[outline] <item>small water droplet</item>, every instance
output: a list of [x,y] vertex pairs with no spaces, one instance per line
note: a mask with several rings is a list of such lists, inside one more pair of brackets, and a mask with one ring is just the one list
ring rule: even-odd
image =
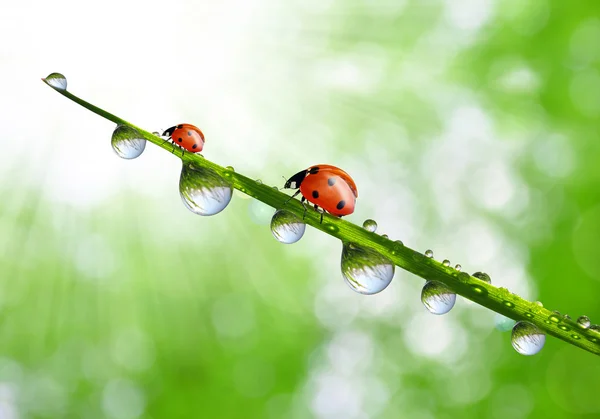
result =
[[161,137],[160,133],[156,131],[153,131],[152,134],[156,136]]
[[484,295],[488,294],[488,291],[485,289],[477,285],[473,285],[472,287],[473,291],[477,293],[477,294]]
[[340,231],[338,230],[340,229],[336,226],[332,224],[328,224],[326,227],[329,231],[334,232]]
[[234,167],[230,166],[228,166],[224,168],[226,169],[224,170],[231,172],[235,172],[235,171]]
[[464,282],[466,282],[470,280],[470,275],[468,273],[464,272],[460,272],[457,277],[458,277],[458,279]]
[[567,314],[566,313],[563,317],[563,319],[570,320],[571,320],[571,317]]
[[225,180],[210,169],[194,166],[190,164],[184,164],[182,168],[179,187],[181,197],[186,207],[191,211],[199,215],[208,216],[216,214],[220,212],[228,205],[231,200],[232,194],[232,187]]
[[59,90],[63,91],[67,90],[67,80],[65,76],[59,73],[51,73],[51,74],[47,76],[44,80],[46,83],[57,90]]
[[600,333],[600,325],[595,324],[591,324],[588,329],[597,333]]
[[395,243],[396,243],[400,246],[404,246],[403,242],[400,240],[396,240]]
[[427,281],[421,292],[421,300],[423,304],[427,309],[427,310],[433,314],[440,315],[447,313],[452,309],[456,301],[456,294],[451,291],[445,284],[437,281]]
[[256,179],[255,182],[259,184],[262,184],[262,180],[260,179]]
[[462,267],[460,264],[456,264],[455,266],[455,270],[457,271],[461,271]]
[[531,319],[532,318],[535,316],[531,313],[527,312],[523,314],[525,315],[524,316]]
[[472,274],[472,276],[490,284],[491,284],[491,279],[489,275],[483,272],[476,272]]
[[145,149],[146,144],[146,140],[142,138],[140,134],[134,128],[124,125],[119,125],[113,132],[111,140],[111,144],[113,149],[118,156],[125,159],[133,159],[139,157]]
[[223,174],[223,175],[228,178],[232,177],[232,173],[234,173],[234,168],[231,166],[227,166],[226,168],[225,166],[225,170]]
[[450,266],[450,261],[447,259],[445,259],[442,263],[443,265],[447,267]]
[[280,242],[286,244],[291,244],[296,242],[302,238],[306,228],[306,226],[298,216],[286,210],[277,210],[273,216],[271,222],[271,230],[274,237]]
[[358,245],[351,243],[344,243],[342,252],[341,263],[342,274],[346,282],[353,290],[362,294],[375,294],[385,289],[390,283],[394,275],[394,264],[388,259],[372,249],[359,247]]
[[433,251],[429,249],[427,251],[426,249],[425,256],[429,258],[433,258]]
[[363,228],[370,232],[375,232],[377,228],[377,224],[374,220],[370,219],[366,219],[363,224]]
[[589,328],[589,327],[591,323],[590,319],[586,316],[585,315],[581,315],[577,320],[578,325],[582,328],[586,329]]
[[514,303],[513,303],[509,301],[503,301],[503,303],[506,307],[513,308],[515,306]]
[[381,237],[388,239],[390,237],[386,234],[383,234]]
[[516,321],[503,315],[497,313],[494,320],[495,322],[495,328],[500,331],[502,332],[506,332],[510,330],[515,326],[516,322]]
[[560,320],[559,316],[555,314],[553,314],[548,317],[548,318],[551,322],[558,323]]
[[558,328],[564,331],[567,331],[572,330],[570,328],[566,326],[561,324],[562,325],[557,326],[560,327]]
[[537,301],[533,304],[535,304],[540,307],[543,307],[543,303],[541,301]]
[[545,343],[545,335],[538,327],[531,323],[524,321],[520,321],[513,327],[511,339],[513,348],[519,353],[523,355],[535,355],[542,349]]
[[580,339],[580,336],[575,334],[572,334],[570,335],[573,339],[578,340]]

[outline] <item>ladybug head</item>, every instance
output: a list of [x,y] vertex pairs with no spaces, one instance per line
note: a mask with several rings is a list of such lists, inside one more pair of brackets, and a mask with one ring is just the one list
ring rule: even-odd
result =
[[175,131],[176,127],[177,126],[174,126],[164,131],[162,135],[163,137],[168,136],[166,137],[171,137],[172,133]]
[[307,174],[307,173],[306,169],[302,171],[297,173],[287,180],[284,186],[284,188],[289,189],[298,189],[303,181]]

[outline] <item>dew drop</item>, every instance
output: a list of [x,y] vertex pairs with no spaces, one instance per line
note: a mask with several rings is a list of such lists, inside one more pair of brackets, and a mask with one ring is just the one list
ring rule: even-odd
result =
[[380,237],[387,239],[390,237],[386,234],[384,234]]
[[224,169],[227,171],[231,172],[235,172],[235,170],[232,166],[228,166]]
[[400,246],[404,246],[403,242],[400,240],[396,240],[395,243],[396,243]]
[[558,323],[560,320],[560,319],[557,314],[553,314],[548,317],[548,320],[554,323]]
[[573,339],[578,340],[580,339],[580,336],[575,334],[572,334],[570,335]]
[[332,232],[336,232],[340,229],[338,227],[332,224],[329,224],[326,226],[327,230],[328,230]]
[[563,317],[563,319],[567,320],[571,320],[571,317],[567,314],[566,313]]
[[51,73],[51,74],[47,76],[44,80],[46,83],[57,90],[59,90],[63,91],[67,90],[67,80],[65,76],[59,73]]
[[211,170],[189,164],[183,164],[180,180],[180,195],[186,207],[191,211],[199,215],[208,216],[216,214],[220,212],[228,205],[231,200],[232,194],[232,187],[221,177]]
[[390,283],[394,275],[394,264],[388,259],[372,249],[360,247],[352,243],[344,243],[342,252],[341,263],[342,274],[347,284],[355,291],[362,294],[375,294],[385,289]]
[[590,327],[591,322],[589,318],[587,316],[583,315],[577,319],[577,323],[581,328],[586,329]]
[[234,168],[231,166],[227,166],[224,171],[223,175],[228,178],[232,177],[232,173],[234,172]]
[[543,303],[541,301],[537,301],[533,304],[535,304],[540,307],[543,307]]
[[447,286],[440,282],[436,281],[427,281],[422,290],[421,296],[421,300],[426,309],[433,314],[440,315],[447,313],[452,309],[456,301],[456,294],[451,291]]
[[489,275],[485,273],[481,272],[476,272],[472,274],[472,276],[490,284],[491,284],[491,279]]
[[468,282],[470,278],[470,275],[468,273],[464,272],[460,272],[458,275],[458,279],[464,282]]
[[595,332],[596,333],[600,333],[600,325],[594,324],[592,325],[590,325],[588,329]]
[[559,325],[558,328],[564,331],[567,331],[572,330],[570,328],[564,325]]
[[447,259],[445,259],[442,263],[443,265],[447,267],[450,266],[450,261]]
[[262,184],[262,180],[260,179],[256,179],[255,182],[259,184]]
[[513,348],[519,353],[523,355],[535,355],[542,349],[545,343],[545,335],[538,327],[531,323],[524,321],[520,321],[513,327],[511,339]]
[[146,144],[146,140],[142,138],[138,131],[133,128],[126,125],[119,125],[113,132],[111,140],[111,144],[113,149],[118,156],[125,159],[133,159],[139,157],[145,149]]
[[429,258],[433,258],[433,251],[429,249],[427,251],[426,249],[425,256]]
[[509,301],[503,301],[503,304],[507,307],[512,308],[516,306],[511,302]]
[[462,268],[462,266],[460,264],[456,264],[455,266],[455,270],[460,272]]
[[370,219],[366,219],[363,224],[363,228],[370,232],[375,232],[377,228],[377,224],[374,220]]
[[497,313],[494,320],[496,329],[502,332],[505,332],[510,330],[515,326],[516,322],[516,321],[503,315]]
[[276,211],[271,220],[271,231],[274,237],[280,242],[286,244],[291,244],[300,240],[305,232],[306,226],[298,216],[288,211],[279,209],[281,210]]

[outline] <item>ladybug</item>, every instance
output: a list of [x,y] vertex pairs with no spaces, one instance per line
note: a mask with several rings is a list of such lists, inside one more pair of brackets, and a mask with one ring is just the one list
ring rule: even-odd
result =
[[204,136],[200,129],[193,125],[189,124],[180,124],[170,128],[163,132],[162,137],[168,137],[165,141],[171,140],[175,144],[182,148],[182,157],[184,152],[183,149],[193,153],[199,153],[203,148],[205,141]]
[[[356,185],[351,177],[343,170],[331,165],[319,164],[297,173],[286,181],[284,188],[291,189],[299,189],[290,199],[301,193],[302,195],[301,201],[304,206],[305,199],[312,203],[316,211],[320,207],[325,211],[340,217],[354,213],[355,204],[358,193]],[[321,212],[321,224],[323,219],[323,212]]]

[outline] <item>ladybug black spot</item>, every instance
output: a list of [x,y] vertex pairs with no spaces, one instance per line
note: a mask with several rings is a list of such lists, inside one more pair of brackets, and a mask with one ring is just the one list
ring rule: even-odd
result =
[[345,204],[346,204],[344,200],[340,200],[342,201],[339,201],[336,207],[338,210],[342,210],[340,209],[344,208]]
[[178,138],[178,142],[182,143],[180,142],[182,142],[182,138]]
[[313,167],[309,169],[309,174],[317,174],[319,171],[319,167]]
[[319,198],[319,192],[317,190],[313,190],[312,195],[312,197],[316,199]]
[[327,182],[328,182],[329,187],[330,186],[332,186],[336,183],[336,179],[334,177],[330,177]]
[[192,148],[195,149],[197,148],[197,144],[193,144]]
[[192,136],[192,132],[190,131],[188,131],[187,134],[188,136]]

